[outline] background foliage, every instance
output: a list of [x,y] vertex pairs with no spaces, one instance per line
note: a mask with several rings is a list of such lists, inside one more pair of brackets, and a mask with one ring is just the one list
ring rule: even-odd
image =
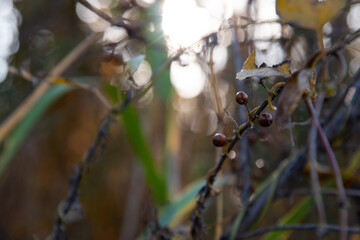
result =
[[[18,9],[19,50],[9,59],[9,73],[0,86],[0,143],[0,239],[126,239],[211,238],[236,239],[250,237],[252,230],[272,226],[288,226],[287,231],[264,232],[255,239],[300,239],[321,237],[326,233],[326,239],[346,239],[344,232],[350,232],[349,239],[358,239],[360,222],[359,187],[360,154],[358,145],[360,112],[359,29],[354,16],[360,16],[359,1],[326,1],[315,8],[312,1],[297,1],[300,5],[288,6],[289,1],[266,2],[258,0],[242,1],[241,6],[227,13],[223,8],[212,9],[209,3],[194,1],[195,5],[210,12],[218,22],[199,39],[184,46],[172,43],[170,31],[166,32],[162,17],[166,20],[161,1],[17,1],[14,6]],[[256,114],[250,115],[255,125],[250,126],[247,107],[236,103],[235,96],[239,90],[246,92],[249,98],[248,109],[265,104],[261,111],[273,114],[273,125],[266,128],[259,125]],[[331,145],[328,149],[316,136],[319,129],[312,121],[310,98],[312,98],[318,118]],[[292,84],[302,70],[312,71],[315,84],[299,86]],[[228,148],[214,148],[211,136],[216,132],[224,133],[229,139]],[[261,13],[270,3],[282,18],[264,19]],[[198,24],[193,19],[188,26],[191,10],[179,17],[179,28]],[[333,149],[340,171],[336,172],[326,156]],[[287,82],[271,96],[262,85],[270,88],[280,81]],[[182,91],[175,77],[191,82],[187,92]],[[235,80],[241,69],[251,71],[245,80]],[[285,64],[291,73],[273,75]],[[266,107],[272,96],[277,112]],[[230,1],[219,1],[221,6],[237,6]],[[267,78],[260,82],[258,76],[265,69]],[[346,203],[341,197],[341,189],[346,190]],[[238,139],[242,123],[248,124]],[[199,85],[203,86],[197,93],[189,93]],[[16,110],[20,115],[15,121]],[[339,178],[345,187],[339,186]]]

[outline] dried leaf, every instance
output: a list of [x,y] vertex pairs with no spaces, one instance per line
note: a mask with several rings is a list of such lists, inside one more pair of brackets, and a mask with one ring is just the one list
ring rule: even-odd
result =
[[[288,77],[291,75],[290,70],[290,62],[291,61],[287,60],[279,64],[275,65],[271,67],[267,67],[264,63],[258,68],[256,68],[255,63],[255,51],[252,52],[252,53],[245,62],[243,66],[243,69],[238,73],[237,74],[236,79],[239,80],[243,80],[249,77],[253,77],[262,78],[271,77],[275,76]],[[255,66],[251,68],[250,67],[250,66]]]
[[281,72],[289,76],[291,75],[290,66],[290,62],[292,61],[288,60],[286,60],[281,63],[273,66],[276,70]]
[[261,68],[249,70],[242,70],[237,74],[236,79],[239,80],[243,80],[249,77],[253,77],[262,78],[277,76],[285,77],[289,77],[289,75],[285,74],[284,73],[270,67],[263,67],[265,68]]
[[246,60],[243,65],[243,68],[241,69],[246,70],[254,69],[256,68],[255,63],[255,50],[253,50],[253,52],[251,54]]
[[283,89],[278,101],[279,103],[277,115],[277,123],[281,124],[287,121],[298,105],[303,95],[306,91],[308,89],[308,85],[309,79],[311,75],[311,71],[308,69],[304,69],[299,72],[295,73],[286,83]]
[[321,31],[323,25],[332,18],[339,14],[341,10],[346,2],[346,0],[324,0],[322,1],[318,0],[277,0],[276,5],[276,9],[277,13],[281,18],[290,23],[306,28],[313,29],[317,31]]

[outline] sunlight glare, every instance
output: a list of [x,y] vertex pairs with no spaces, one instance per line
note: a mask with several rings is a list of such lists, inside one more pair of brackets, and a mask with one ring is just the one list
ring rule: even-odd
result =
[[17,25],[21,19],[20,15],[17,11],[13,6],[12,0],[8,0],[6,1],[1,1],[0,4],[0,83],[4,80],[7,75],[8,69],[8,65],[7,61],[9,56],[13,54],[17,51],[19,46],[18,39],[18,32]]
[[170,69],[170,74],[171,82],[180,96],[184,98],[191,98],[195,97],[201,93],[203,89],[205,82],[206,77],[204,72],[199,64],[195,60],[195,56],[186,66],[182,66],[179,62],[172,62]]
[[211,31],[209,11],[205,8],[201,8],[196,5],[195,1],[191,0],[185,0],[181,1],[175,0],[166,0],[163,6],[163,17],[162,26],[164,33],[168,38],[168,42],[170,47],[175,48],[183,47],[187,47],[191,45],[200,39]]
[[354,31],[358,30],[360,27],[360,4],[356,4],[352,6],[347,16],[347,23],[349,27],[350,28]]

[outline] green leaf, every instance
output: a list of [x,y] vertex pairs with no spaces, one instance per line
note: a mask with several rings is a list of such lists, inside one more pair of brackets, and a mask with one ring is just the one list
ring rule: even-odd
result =
[[71,87],[67,85],[54,85],[41,97],[31,110],[18,125],[9,135],[4,142],[2,150],[0,156],[0,177],[10,162],[13,156],[30,131],[34,125],[49,106],[57,99],[65,93],[71,89]]
[[[162,4],[160,0],[151,6],[146,13],[146,16],[144,16],[148,23],[153,25],[155,31],[146,31],[146,35],[147,39],[151,39],[153,41],[146,46],[146,57],[152,69],[153,75],[162,68],[167,61],[168,57],[168,53],[166,48],[166,44],[163,33],[161,25],[161,10]],[[162,70],[159,77],[155,83],[155,89],[158,93],[157,95],[161,97],[165,101],[169,100],[171,96],[172,90],[172,86],[170,80],[170,74],[169,67],[165,68],[167,69]]]
[[194,182],[187,187],[186,187],[184,191],[182,191],[174,201],[173,203],[163,209],[162,210],[160,214],[160,222],[162,226],[166,226],[173,225],[172,223],[176,222],[176,221],[187,213],[191,211],[195,205],[196,201],[196,197],[201,187],[204,186],[205,182],[203,179],[195,182]]
[[167,190],[165,181],[164,177],[157,173],[155,166],[155,161],[150,150],[150,148],[144,136],[143,131],[141,127],[138,115],[136,110],[131,103],[121,114],[123,121],[127,137],[131,145],[139,160],[145,174],[146,180],[148,184],[152,189],[154,197],[158,203],[163,203],[167,198]]
[[[199,190],[207,183],[202,179],[194,182],[189,185],[181,192],[177,194],[174,199],[170,205],[165,207],[161,210],[160,217],[160,222],[162,226],[168,226],[172,227],[176,225],[185,215],[190,213],[194,208],[196,203],[197,197]],[[224,175],[214,183],[214,188],[218,188],[222,187],[228,183],[232,180],[232,176],[228,175]]]

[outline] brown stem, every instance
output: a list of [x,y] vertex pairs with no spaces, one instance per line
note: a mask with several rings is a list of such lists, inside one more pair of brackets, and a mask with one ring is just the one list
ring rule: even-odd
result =
[[[307,157],[310,164],[311,180],[311,184],[312,192],[314,196],[315,203],[318,214],[320,226],[320,235],[322,235],[325,226],[327,222],[326,218],[326,214],[323,199],[321,193],[321,186],[320,186],[318,174],[316,168],[316,163],[317,165],[316,158],[317,153],[316,151],[317,147],[316,142],[316,124],[313,116],[311,127],[309,131],[307,153]],[[318,103],[316,114],[318,114],[321,107],[323,101],[323,97],[320,96],[318,99]]]
[[[275,231],[296,230],[315,230],[321,227],[317,224],[295,224],[293,225],[272,226],[268,227],[260,228],[253,231],[244,233],[239,237],[236,239],[244,239],[253,237],[264,234],[268,232]],[[328,231],[341,231],[341,227],[337,225],[325,225],[325,229]],[[348,233],[360,233],[360,228],[356,228],[350,227],[345,231]]]
[[340,229],[340,236],[342,240],[346,240],[347,238],[348,217],[347,206],[347,202],[345,190],[341,175],[340,169],[334,153],[332,149],[324,131],[320,123],[313,105],[309,97],[305,97],[305,102],[309,112],[313,119],[315,125],[321,142],[324,148],[329,159],[331,165],[334,172],[339,198],[339,206],[340,208],[339,213],[340,217],[339,221]]
[[38,86],[24,102],[3,122],[0,127],[0,141],[1,143],[4,139],[20,121],[21,121],[34,105],[43,95],[49,88],[54,80],[63,74],[83,53],[101,37],[101,33],[94,33],[89,37],[85,39],[80,43],[62,60]]

